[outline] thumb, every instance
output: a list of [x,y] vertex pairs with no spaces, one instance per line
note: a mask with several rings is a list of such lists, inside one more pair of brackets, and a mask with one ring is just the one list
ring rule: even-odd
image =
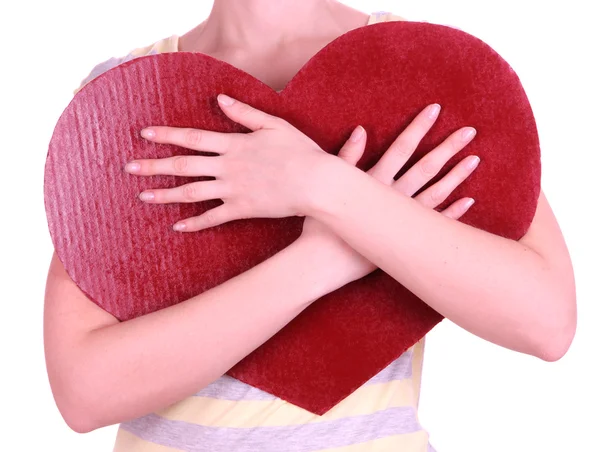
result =
[[340,158],[354,166],[355,166],[362,156],[364,152],[366,141],[366,132],[363,127],[359,125],[355,128],[350,137],[341,148],[338,154]]
[[223,112],[232,120],[254,131],[265,128],[273,123],[276,118],[247,104],[223,94],[219,94],[217,97],[218,102]]

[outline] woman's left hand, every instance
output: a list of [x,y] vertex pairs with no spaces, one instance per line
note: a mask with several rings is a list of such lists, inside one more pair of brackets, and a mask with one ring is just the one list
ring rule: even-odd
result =
[[141,132],[143,137],[154,142],[176,145],[199,151],[215,152],[219,156],[199,156],[191,155],[177,156],[161,159],[142,159],[129,162],[124,169],[128,172],[139,175],[213,176],[215,180],[191,182],[174,188],[149,190],[140,194],[140,200],[152,203],[196,202],[214,199],[222,199],[224,203],[196,217],[181,220],[172,227],[176,230],[190,232],[213,227],[233,220],[258,217],[277,218],[297,215],[304,216],[309,202],[307,180],[312,168],[319,164],[324,156],[329,156],[316,143],[286,121],[258,110],[246,104],[221,94],[217,97],[222,110],[230,119],[251,129],[251,133],[223,133],[198,129],[161,126],[148,127]]

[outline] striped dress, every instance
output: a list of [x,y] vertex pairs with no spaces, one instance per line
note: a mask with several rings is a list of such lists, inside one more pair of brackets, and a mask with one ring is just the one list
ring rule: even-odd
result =
[[[224,375],[194,395],[154,413],[120,424],[113,452],[317,452],[435,452],[429,441],[429,435],[419,424],[417,411],[425,340],[423,339],[322,416],[316,415],[268,393],[228,376]],[[110,68],[137,57],[164,52],[178,52],[178,35],[173,35],[145,47],[135,49],[123,57],[110,59],[97,65],[81,83],[75,93],[88,82]],[[368,24],[391,20],[406,20],[389,12],[375,12],[370,15]]]

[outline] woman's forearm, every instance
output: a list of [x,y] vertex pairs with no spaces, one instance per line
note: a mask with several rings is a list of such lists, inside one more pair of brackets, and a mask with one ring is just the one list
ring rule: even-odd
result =
[[562,274],[546,259],[524,244],[495,235],[446,217],[350,165],[341,164],[328,156],[313,176],[310,214],[325,224],[357,251],[410,290],[444,316],[476,335],[508,348],[534,355],[547,360],[559,359],[570,342],[574,312],[572,273],[565,267]]
[[318,264],[319,254],[307,241],[296,241],[270,258],[245,272],[197,296],[170,307],[144,316],[91,331],[78,344],[71,357],[64,361],[75,365],[60,372],[64,377],[58,392],[67,394],[56,399],[66,420],[75,430],[84,432],[137,417],[165,407],[195,393],[225,373],[239,361],[265,342],[315,300],[343,284],[339,277],[327,275]]

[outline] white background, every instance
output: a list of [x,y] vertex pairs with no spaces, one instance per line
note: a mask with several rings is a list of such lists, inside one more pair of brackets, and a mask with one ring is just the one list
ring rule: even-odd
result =
[[[377,1],[352,1],[347,3],[366,12],[388,10],[407,18],[456,26],[480,38],[497,50],[519,74],[535,113],[542,147],[543,187],[561,225],[573,259],[577,281],[579,314],[578,331],[569,353],[558,362],[548,363],[492,345],[445,321],[429,335],[422,388],[420,418],[438,452],[527,451],[600,451],[596,428],[599,420],[598,328],[592,324],[600,318],[598,219],[598,156],[599,46],[598,19],[592,12],[593,1],[554,2],[550,1],[414,0],[410,2]],[[208,16],[210,1],[107,0],[100,2],[56,0],[4,3],[0,17],[0,31],[3,56],[0,73],[1,190],[0,231],[1,368],[0,449],[8,451],[111,451],[115,432],[114,426],[80,436],[67,428],[55,406],[45,372],[42,336],[43,295],[52,246],[47,228],[43,199],[43,173],[48,143],[58,117],[71,98],[73,89],[95,64],[175,33],[181,35]]]

